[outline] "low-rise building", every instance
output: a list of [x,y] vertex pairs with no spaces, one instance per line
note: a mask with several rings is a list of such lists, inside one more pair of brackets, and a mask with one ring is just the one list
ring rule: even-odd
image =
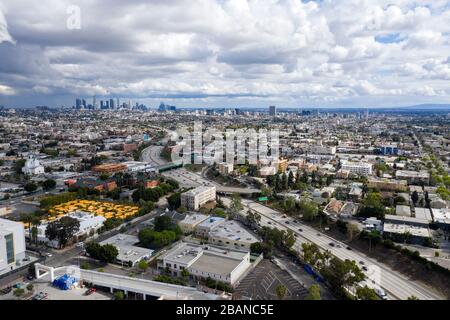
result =
[[259,242],[259,239],[252,234],[236,221],[228,220],[214,227],[209,231],[208,240],[211,243],[217,245],[221,245],[229,247],[241,248],[250,249],[251,244]]
[[428,185],[430,180],[430,174],[426,171],[415,171],[401,170],[397,170],[396,173],[396,178],[400,180],[405,180],[410,184],[423,184]]
[[218,171],[223,175],[228,175],[232,173],[234,169],[234,167],[233,163],[219,163],[218,166]]
[[206,215],[198,213],[194,213],[192,214],[187,214],[184,219],[178,222],[178,224],[183,232],[184,234],[188,234],[193,233],[196,227],[201,223],[210,217],[209,215]]
[[189,273],[192,280],[197,280],[210,278],[214,280],[226,283],[233,286],[244,276],[251,267],[250,256],[250,251],[226,249],[209,245],[207,246],[184,242],[157,258],[157,263],[158,269],[163,270],[169,270],[173,276],[180,276],[185,268]]
[[22,172],[27,175],[35,175],[44,174],[45,170],[44,166],[41,165],[39,160],[37,159],[35,155],[31,154],[27,157],[27,159],[23,168],[22,167]]
[[368,183],[368,187],[371,188],[377,189],[381,191],[389,191],[404,192],[408,191],[408,185],[406,180],[396,180],[381,178],[369,178]]
[[0,218],[0,272],[13,270],[16,266],[21,264],[21,262],[25,257],[25,250],[26,252],[25,242],[24,227],[22,223],[15,222],[10,220]]
[[100,243],[102,245],[110,244],[115,246],[118,250],[118,255],[115,261],[120,264],[130,266],[134,266],[142,260],[148,260],[153,254],[154,250],[149,249],[136,246],[139,241],[138,237],[132,235],[124,234],[120,233],[105,240]]
[[341,164],[341,169],[343,170],[347,170],[351,173],[364,176],[367,176],[372,174],[372,167],[373,167],[371,163],[363,162],[358,162],[342,161]]
[[[106,220],[103,216],[91,214],[92,213],[81,211],[75,211],[66,215],[79,221],[80,223],[79,231],[74,235],[74,240],[79,240],[87,237],[91,235],[101,228]],[[37,242],[45,243],[50,246],[56,248],[60,246],[59,242],[55,240],[49,240],[45,233],[48,226],[50,222],[45,222],[37,226]],[[26,232],[27,236],[28,236],[29,232]]]
[[206,203],[211,201],[215,201],[216,195],[216,187],[201,186],[194,189],[188,191],[181,194],[181,206],[183,206],[189,210],[197,210]]
[[92,171],[99,173],[111,173],[122,172],[127,170],[127,165],[120,163],[116,164],[113,163],[109,164],[104,164],[92,167]]
[[203,221],[195,227],[195,235],[206,239],[209,237],[209,233],[212,229],[226,221],[225,218],[219,217],[209,217],[209,218]]

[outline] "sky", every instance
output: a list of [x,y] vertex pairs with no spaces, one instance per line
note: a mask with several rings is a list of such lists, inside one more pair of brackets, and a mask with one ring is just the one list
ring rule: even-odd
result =
[[130,99],[155,107],[162,101],[181,107],[266,107],[273,104],[282,107],[386,107],[433,103],[450,103],[450,0],[324,0],[320,1],[292,0],[127,0],[39,0],[0,0],[0,105],[18,107],[74,105],[76,96],[92,102],[92,97]]

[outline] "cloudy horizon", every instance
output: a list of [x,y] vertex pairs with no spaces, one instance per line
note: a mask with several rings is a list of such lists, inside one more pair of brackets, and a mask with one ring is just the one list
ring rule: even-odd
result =
[[[450,0],[400,0],[395,2],[382,0],[333,0],[311,1],[289,0],[194,0],[189,2],[182,0],[123,1],[75,0],[10,1],[0,0],[0,105],[18,107],[74,105],[76,96],[91,101],[92,97],[131,99],[155,108],[161,101],[181,107],[266,107],[273,104],[282,107],[381,107],[450,103]],[[80,8],[79,22],[76,18],[73,8]]]

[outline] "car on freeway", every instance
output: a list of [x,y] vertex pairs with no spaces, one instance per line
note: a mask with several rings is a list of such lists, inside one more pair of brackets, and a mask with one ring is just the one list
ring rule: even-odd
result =
[[299,228],[298,230],[299,232],[303,232],[303,229]]
[[363,266],[362,269],[363,270],[367,272],[368,270],[369,269],[365,266]]
[[359,264],[364,265],[365,265],[365,262],[363,261],[359,261]]
[[273,223],[271,221],[267,221],[269,222],[267,223],[271,225]]
[[294,223],[298,223],[298,221],[297,220],[293,220]]
[[286,221],[286,224],[290,224],[290,222],[288,221]]
[[88,296],[96,292],[96,288],[91,288],[89,289],[85,292],[85,295]]
[[328,244],[332,247],[335,247],[335,244],[331,242],[331,243]]
[[44,254],[48,257],[52,257],[53,255],[50,253],[49,253]]
[[321,234],[319,233],[315,234],[318,236],[321,236]]
[[350,251],[352,250],[352,248],[348,246],[345,248]]

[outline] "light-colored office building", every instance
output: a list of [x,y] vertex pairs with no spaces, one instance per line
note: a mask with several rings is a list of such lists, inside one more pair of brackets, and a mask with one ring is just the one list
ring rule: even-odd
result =
[[216,227],[220,225],[226,221],[224,218],[220,217],[209,217],[209,218],[205,220],[199,224],[195,227],[195,235],[199,237],[207,239],[209,236],[209,232]]
[[[73,236],[77,238],[83,237],[87,237],[104,225],[103,224],[106,219],[102,216],[96,216],[90,213],[81,211],[76,211],[65,215],[79,221],[80,223],[79,231]],[[59,248],[59,243],[55,240],[51,241],[46,237],[45,232],[49,223],[47,222],[37,226],[37,238],[38,242],[42,242],[52,247]],[[29,232],[27,232],[28,237]]]
[[25,258],[25,253],[26,249],[25,242],[24,228],[23,224],[5,219],[0,219],[0,272],[5,271],[13,270],[15,266],[20,265],[21,261]]
[[135,266],[137,264],[142,260],[148,260],[153,254],[154,250],[136,246],[139,241],[138,237],[132,235],[124,234],[120,233],[105,240],[100,243],[102,245],[110,244],[115,246],[118,250],[118,255],[116,261],[118,264]]
[[194,213],[192,214],[187,214],[184,219],[178,222],[178,224],[183,232],[184,234],[188,234],[193,233],[196,227],[201,223],[210,217],[209,215],[206,215],[198,213]]
[[221,245],[229,247],[250,249],[251,244],[255,243],[260,241],[256,237],[245,229],[241,224],[236,221],[232,220],[228,220],[216,226],[209,231],[208,239],[209,243],[217,245]]
[[341,169],[343,170],[347,170],[351,173],[360,175],[367,176],[372,174],[372,164],[364,162],[358,162],[342,161],[341,164]]
[[218,166],[218,171],[223,175],[228,175],[232,173],[234,169],[234,167],[233,163],[219,163]]
[[197,210],[203,205],[208,202],[215,200],[216,196],[216,187],[201,186],[194,189],[188,191],[181,194],[181,206],[185,207],[189,210]]
[[415,171],[401,170],[397,170],[396,173],[396,178],[401,180],[405,180],[410,184],[419,184],[424,183],[422,184],[428,185],[430,180],[430,174],[426,171],[418,171],[420,172]]
[[157,265],[159,270],[170,270],[171,274],[175,276],[181,276],[182,270],[187,269],[192,279],[204,279],[209,278],[226,283],[232,286],[236,284],[246,273],[249,268],[251,268],[250,255],[250,251],[226,249],[209,245],[207,246],[184,242],[157,258]]

